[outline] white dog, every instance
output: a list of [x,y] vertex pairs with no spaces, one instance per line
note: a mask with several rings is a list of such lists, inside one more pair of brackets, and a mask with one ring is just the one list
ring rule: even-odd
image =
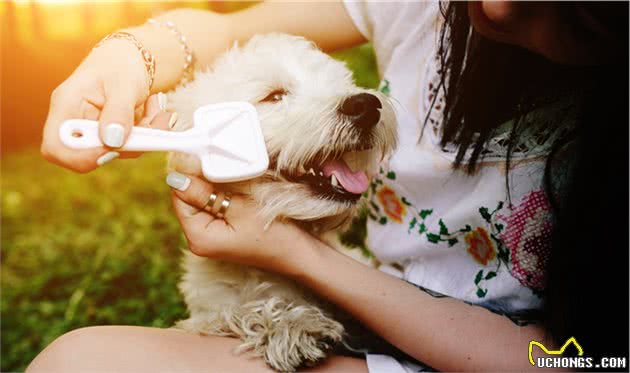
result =
[[[395,117],[389,101],[377,92],[359,88],[353,84],[351,73],[344,64],[333,59],[302,38],[281,34],[255,36],[242,49],[236,46],[217,59],[210,71],[197,73],[194,81],[169,94],[169,109],[178,112],[180,118],[174,130],[184,130],[192,127],[192,115],[196,108],[206,104],[230,101],[248,101],[257,108],[270,158],[270,169],[259,178],[245,182],[220,185],[221,191],[247,193],[256,201],[266,222],[276,219],[290,219],[317,235],[343,225],[356,213],[358,199],[368,188],[368,178],[376,172],[379,162],[394,149],[396,142]],[[333,308],[304,288],[279,276],[248,267],[207,259],[187,253],[183,261],[184,273],[180,286],[190,313],[190,318],[179,322],[177,326],[189,331],[240,338],[243,342],[238,349],[261,357],[273,368],[280,371],[292,371],[301,366],[314,364],[326,356],[326,352],[344,339],[344,326],[334,318]],[[200,174],[198,161],[193,157],[174,153],[170,160],[170,167],[184,172]]]

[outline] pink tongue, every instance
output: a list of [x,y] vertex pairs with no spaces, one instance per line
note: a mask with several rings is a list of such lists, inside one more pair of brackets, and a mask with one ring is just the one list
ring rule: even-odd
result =
[[368,189],[369,184],[367,176],[364,171],[358,171],[354,173],[342,159],[338,160],[332,160],[324,162],[322,169],[326,177],[329,177],[334,174],[337,179],[346,191],[356,194],[360,194],[364,192]]

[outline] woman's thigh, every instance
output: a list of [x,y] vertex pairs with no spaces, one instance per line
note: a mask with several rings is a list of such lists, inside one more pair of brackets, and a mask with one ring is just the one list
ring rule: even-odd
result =
[[[27,372],[93,372],[98,371],[163,372],[267,372],[271,371],[260,358],[249,358],[244,355],[235,355],[232,351],[240,341],[232,338],[199,335],[178,330],[127,326],[100,326],[79,329],[61,336],[40,353],[28,367]],[[316,367],[304,371],[313,372],[367,372],[365,360],[347,357],[333,356]]]

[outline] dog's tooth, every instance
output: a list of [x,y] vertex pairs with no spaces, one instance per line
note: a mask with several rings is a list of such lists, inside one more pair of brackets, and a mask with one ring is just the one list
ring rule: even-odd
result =
[[314,168],[310,168],[308,172],[310,174],[315,176],[316,175],[314,170],[312,169]]
[[323,172],[321,171],[319,171],[319,176],[324,176]]
[[335,175],[333,174],[331,177],[331,184],[336,187],[337,185],[338,187],[338,181]]

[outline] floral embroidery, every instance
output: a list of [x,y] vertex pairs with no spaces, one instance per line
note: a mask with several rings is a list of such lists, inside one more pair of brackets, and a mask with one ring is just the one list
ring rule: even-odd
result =
[[403,196],[399,195],[394,189],[386,184],[386,180],[396,180],[396,173],[380,169],[378,177],[374,177],[370,184],[370,190],[364,195],[368,201],[367,217],[384,225],[391,221],[401,225],[408,220],[407,233],[417,234],[433,244],[445,243],[450,248],[462,242],[466,251],[476,263],[482,266],[475,274],[473,281],[478,299],[485,298],[488,292],[485,282],[496,278],[502,267],[523,285],[531,289],[535,295],[541,296],[544,288],[544,273],[550,241],[551,223],[548,204],[543,191],[533,192],[525,196],[517,208],[507,217],[501,213],[504,208],[504,201],[499,201],[494,209],[483,206],[478,209],[479,216],[485,223],[474,228],[467,224],[462,228],[450,230],[443,219],[438,219],[438,230],[431,230],[426,220],[435,213],[432,208],[418,209]]
[[501,238],[510,249],[511,257],[510,273],[523,285],[536,290],[544,290],[546,268],[549,255],[552,230],[552,217],[549,203],[543,190],[538,190],[530,193],[523,197],[521,201],[510,216],[506,219],[507,227]]
[[481,217],[487,224],[488,231],[481,227],[476,230],[483,229],[486,234],[486,239],[489,235],[489,240],[494,248],[493,252],[497,254],[487,261],[488,264],[495,260],[496,266],[487,272],[483,269],[480,269],[475,276],[474,283],[477,289],[476,293],[477,297],[482,298],[486,296],[488,289],[481,286],[483,281],[487,281],[496,277],[502,266],[509,266],[510,258],[510,252],[505,247],[504,243],[499,237],[505,226],[497,221],[500,215],[498,212],[502,210],[504,203],[500,200],[494,210],[490,211],[487,207],[480,207],[478,211]]
[[406,213],[406,207],[400,200],[397,196],[394,190],[386,186],[377,192],[377,197],[380,203],[383,208],[386,215],[393,221],[398,223],[402,223],[402,220]]
[[491,240],[487,231],[483,227],[479,227],[474,230],[466,234],[464,239],[468,246],[467,250],[477,262],[484,266],[488,265],[488,262],[494,260],[496,256],[495,252],[495,248]]
[[[423,209],[419,211],[403,196],[399,197],[392,188],[384,184],[383,179],[375,177],[370,185],[370,190],[373,196],[369,198],[369,193],[363,196],[368,197],[370,209],[367,216],[385,226],[389,220],[401,224],[408,210],[412,211],[412,218],[408,227],[408,234],[417,229],[417,233],[423,236],[431,243],[447,242],[448,246],[450,247],[460,242],[455,235],[473,230],[468,224],[463,228],[451,234],[442,219],[439,220],[439,232],[432,232],[428,230],[425,221],[433,212],[433,209]],[[396,176],[395,172],[391,171],[386,172],[381,168],[379,173],[388,179],[395,180]],[[374,200],[374,195],[385,211],[385,215],[381,215],[381,207]]]

